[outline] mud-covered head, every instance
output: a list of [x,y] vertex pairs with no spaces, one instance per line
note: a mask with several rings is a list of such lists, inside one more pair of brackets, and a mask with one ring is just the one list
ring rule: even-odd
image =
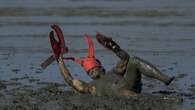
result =
[[92,79],[96,79],[100,77],[100,76],[105,74],[105,70],[102,65],[100,61],[95,57],[94,46],[93,42],[91,38],[92,37],[90,37],[86,34],[85,33],[85,38],[88,44],[88,57],[84,59],[83,58],[82,65],[83,67],[87,73]]
[[105,75],[105,69],[101,66],[97,67],[95,67],[91,69],[88,71],[87,72],[89,76],[93,79],[97,79],[104,75]]
[[85,68],[85,70],[89,76],[93,79],[97,79],[101,77],[101,76],[105,74],[105,70],[101,64],[101,63],[98,59],[94,59],[95,61],[98,65],[95,65],[91,68],[87,70]]
[[104,75],[104,70],[102,66],[100,61],[95,57],[94,46],[93,42],[91,38],[88,34],[85,33],[84,36],[85,34],[85,38],[87,42],[88,46],[88,57],[84,58],[82,61],[82,65],[85,70],[91,78],[95,79],[101,76],[103,72]]
[[89,58],[87,57],[82,59],[73,57],[65,57],[64,60],[71,60],[81,65],[86,72],[92,79],[96,79],[100,77],[105,74],[105,70],[102,65],[100,61],[94,57],[93,58]]

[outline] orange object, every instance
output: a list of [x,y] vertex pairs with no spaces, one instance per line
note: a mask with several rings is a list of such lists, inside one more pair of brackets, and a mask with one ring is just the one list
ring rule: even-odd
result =
[[66,60],[71,60],[79,64],[83,67],[86,72],[90,72],[88,71],[92,69],[95,67],[101,67],[101,64],[99,60],[95,58],[94,49],[94,45],[92,40],[90,36],[86,33],[84,34],[85,38],[86,42],[87,40],[88,48],[88,56],[82,59],[81,58],[69,57],[63,58]]

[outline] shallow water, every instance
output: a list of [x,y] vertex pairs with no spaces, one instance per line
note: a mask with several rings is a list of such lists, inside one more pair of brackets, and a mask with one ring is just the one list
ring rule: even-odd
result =
[[[95,33],[98,31],[108,36],[112,36],[130,55],[135,55],[149,61],[154,64],[165,73],[171,76],[176,76],[177,80],[167,87],[157,81],[152,80],[145,78],[144,92],[149,93],[161,90],[167,91],[172,90],[182,93],[195,93],[195,91],[190,91],[191,85],[195,84],[195,71],[194,67],[195,63],[195,13],[195,0],[109,0],[101,0],[97,1],[93,0],[32,0],[18,0],[12,1],[0,0],[0,57],[0,80],[7,80],[20,82],[19,86],[22,85],[30,85],[35,86],[39,82],[53,82],[64,83],[62,78],[55,63],[47,68],[46,70],[41,70],[39,65],[45,58],[49,56],[51,52],[48,40],[48,33],[50,30],[50,25],[57,22],[62,28],[68,45],[71,51],[70,56],[85,56],[87,51],[87,47],[83,37],[83,33],[86,32],[94,37]],[[112,53],[107,51],[98,44],[94,38],[97,57],[101,60],[104,66],[109,69],[114,66],[118,59]],[[68,62],[68,64],[75,78],[81,78],[89,81],[90,79],[78,65]],[[194,101],[195,103],[194,96],[190,97],[183,95],[184,100],[183,109],[191,109],[195,108]]]

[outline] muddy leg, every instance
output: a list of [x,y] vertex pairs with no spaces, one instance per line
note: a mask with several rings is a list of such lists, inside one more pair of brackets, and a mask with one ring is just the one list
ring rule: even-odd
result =
[[131,57],[133,58],[129,58],[129,61],[127,65],[127,69],[126,71],[125,78],[124,78],[127,84],[126,85],[126,86],[128,89],[138,93],[141,92],[142,87],[141,78],[141,74],[145,75],[145,76],[159,80],[163,82],[167,85],[169,85],[174,78],[175,77],[171,77],[171,78],[166,75],[161,73],[158,69],[151,64],[137,57]]
[[172,76],[171,78],[168,76],[162,73],[154,66],[148,62],[141,59],[137,57],[134,57],[130,59],[129,64],[130,65],[136,65],[134,64],[138,65],[135,67],[138,69],[138,73],[139,72],[148,77],[149,77],[159,80],[163,82],[167,85],[169,85],[172,81],[174,79]]
[[124,77],[124,83],[126,83],[125,88],[127,88],[127,89],[137,93],[140,93],[142,89],[141,74],[138,69],[137,66],[138,65],[130,60],[132,59],[130,59],[127,65],[127,68],[126,73]]

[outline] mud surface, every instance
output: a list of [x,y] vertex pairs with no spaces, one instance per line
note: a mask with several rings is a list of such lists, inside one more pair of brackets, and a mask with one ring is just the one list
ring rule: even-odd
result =
[[94,110],[92,109],[101,110],[166,110],[175,110],[179,108],[181,106],[182,100],[181,96],[177,95],[144,95],[132,97],[97,97],[89,95],[79,94],[75,92],[71,91],[65,91],[61,89],[59,85],[55,84],[48,84],[43,87],[35,90],[24,87],[17,88],[8,90],[1,90],[0,101],[0,109],[3,110]]
[[[97,0],[35,0],[1,0],[0,5],[0,91],[1,107],[14,107],[9,109],[15,110],[14,106],[18,105],[19,109],[25,108],[31,105],[41,109],[48,106],[48,108],[57,107],[62,108],[65,106],[72,107],[67,103],[71,103],[79,106],[80,108],[85,101],[75,102],[77,98],[79,101],[84,97],[90,101],[85,103],[91,107],[90,102],[94,102],[98,106],[102,107],[102,101],[106,104],[116,106],[127,105],[125,100],[130,100],[127,102],[135,104],[134,109],[139,105],[139,107],[150,107],[150,103],[158,105],[161,99],[165,95],[171,97],[180,96],[183,100],[178,109],[187,110],[191,110],[195,109],[195,68],[195,20],[195,5],[194,0]],[[65,36],[66,42],[70,50],[69,56],[86,56],[87,51],[83,35],[84,32],[88,32],[93,37],[96,50],[96,55],[100,60],[107,70],[111,69],[115,65],[118,60],[114,54],[109,52],[96,42],[94,36],[97,31],[112,37],[124,49],[131,55],[139,56],[157,66],[162,72],[171,76],[175,76],[176,80],[168,87],[158,81],[143,77],[143,94],[156,95],[160,95],[156,98],[146,96],[133,99],[129,98],[122,101],[119,98],[116,104],[113,98],[90,97],[69,93],[63,90],[72,90],[64,82],[60,74],[55,62],[45,70],[41,69],[39,63],[52,54],[48,40],[48,32],[51,30],[49,26],[54,23],[59,24],[62,28]],[[66,62],[72,73],[74,78],[89,81],[91,80],[85,73],[81,67],[71,62]],[[53,83],[59,86],[62,96],[56,95],[52,96],[47,89],[42,89]],[[172,106],[165,102],[163,107]],[[58,93],[55,87],[51,87],[55,90],[52,94]],[[56,97],[60,99],[56,101],[47,101],[50,99],[55,100]],[[148,98],[152,100],[140,101],[138,100],[145,100]],[[69,100],[72,96],[74,100]],[[136,104],[132,100],[136,100]]]

